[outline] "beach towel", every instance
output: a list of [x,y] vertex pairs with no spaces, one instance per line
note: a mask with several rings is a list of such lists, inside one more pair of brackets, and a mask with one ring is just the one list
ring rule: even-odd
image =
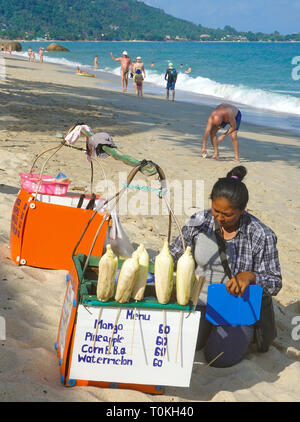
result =
[[112,148],[117,148],[117,147],[114,143],[112,138],[108,133],[102,132],[100,132],[95,134],[90,138],[88,140],[89,149],[93,150],[90,156],[89,155],[90,159],[96,154],[98,157],[105,158],[109,156],[106,152],[103,151],[102,146],[106,145]]
[[92,132],[91,128],[89,126],[85,125],[77,125],[74,129],[67,134],[64,138],[68,145],[69,144],[73,144],[77,141],[80,136],[82,128],[88,132]]

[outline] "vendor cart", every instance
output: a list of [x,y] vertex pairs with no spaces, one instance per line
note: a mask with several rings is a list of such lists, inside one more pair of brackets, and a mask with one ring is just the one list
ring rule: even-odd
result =
[[[153,264],[149,265],[149,281],[146,286],[144,297],[140,302],[130,300],[124,304],[113,300],[105,302],[98,301],[96,293],[97,288],[99,256],[80,254],[75,250],[72,257],[72,264],[68,274],[66,290],[55,347],[59,363],[61,381],[65,387],[88,385],[109,388],[132,389],[154,394],[163,394],[165,385],[188,387],[190,383],[200,318],[200,313],[195,308],[203,280],[195,280],[192,298],[186,306],[180,306],[174,298],[167,304],[161,304],[156,300],[154,270]],[[156,165],[163,190],[165,179],[162,170]],[[131,171],[127,181],[128,186],[141,165]],[[118,267],[122,267],[124,261],[119,256]],[[169,223],[168,240],[171,232]],[[117,201],[121,195],[116,194]]]

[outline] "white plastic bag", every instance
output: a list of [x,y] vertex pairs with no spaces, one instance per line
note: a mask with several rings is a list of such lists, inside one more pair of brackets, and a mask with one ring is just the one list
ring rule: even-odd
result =
[[114,252],[117,256],[121,256],[125,258],[130,257],[134,251],[134,249],[120,222],[115,208],[109,210],[102,208],[103,201],[96,201],[95,208],[99,211],[103,212],[108,211],[111,213],[112,221],[112,225],[108,227],[104,243],[104,251],[107,244],[110,244]]

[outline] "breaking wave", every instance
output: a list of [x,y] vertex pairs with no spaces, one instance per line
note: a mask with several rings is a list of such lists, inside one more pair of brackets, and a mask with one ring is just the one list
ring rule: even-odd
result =
[[[300,115],[300,98],[292,95],[292,92],[282,92],[268,91],[258,88],[254,88],[243,85],[224,84],[201,76],[193,77],[179,72],[176,85],[176,89],[192,93],[220,99],[223,101],[228,101],[241,104],[255,108],[280,113],[286,113],[294,115]],[[93,68],[83,63],[72,61],[62,57],[50,57],[45,54],[44,59],[45,62],[54,63],[73,68],[77,66],[81,66],[86,69]],[[165,88],[166,83],[164,79],[164,74],[158,72],[153,70],[147,70],[147,76],[145,82],[148,82],[156,86]],[[120,68],[106,67],[100,70],[115,75],[120,75]],[[15,54],[27,58],[27,52],[16,52]],[[38,56],[36,53],[36,58],[38,62]]]

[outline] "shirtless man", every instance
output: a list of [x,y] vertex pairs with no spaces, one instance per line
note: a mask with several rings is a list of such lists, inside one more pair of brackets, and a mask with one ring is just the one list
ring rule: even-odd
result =
[[[228,104],[221,104],[216,107],[209,117],[208,120],[202,143],[201,153],[204,158],[207,155],[206,148],[208,137],[210,137],[214,152],[211,158],[215,159],[219,159],[218,143],[223,141],[225,137],[229,135],[231,136],[233,148],[235,156],[235,161],[239,162],[239,149],[238,145],[237,132],[239,128],[241,120],[241,113],[235,106]],[[217,133],[220,128],[223,128],[229,124],[230,126],[226,132],[217,138]]]
[[130,70],[131,59],[128,55],[127,51],[123,51],[122,56],[123,57],[115,58],[112,53],[111,51],[110,54],[113,60],[121,62],[121,79],[123,92],[125,92],[127,91],[128,79],[129,70]]

